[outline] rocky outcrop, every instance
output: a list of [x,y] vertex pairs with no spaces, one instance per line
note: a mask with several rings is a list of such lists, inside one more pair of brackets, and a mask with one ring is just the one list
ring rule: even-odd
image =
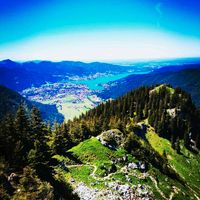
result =
[[97,137],[97,138],[102,144],[103,145],[111,149],[115,149],[120,146],[124,143],[124,140],[125,138],[123,133],[117,129],[111,129],[113,130],[109,130],[102,133],[98,136]]
[[74,189],[74,193],[77,193],[80,198],[80,200],[103,200],[107,199],[112,200],[122,200],[133,199],[137,200],[138,199],[149,200],[153,199],[152,196],[152,191],[151,193],[147,187],[147,186],[139,184],[134,186],[132,189],[129,184],[123,184],[116,182],[108,182],[110,183],[105,182],[106,189],[101,190],[93,188],[90,188],[83,183],[78,184],[75,190]]

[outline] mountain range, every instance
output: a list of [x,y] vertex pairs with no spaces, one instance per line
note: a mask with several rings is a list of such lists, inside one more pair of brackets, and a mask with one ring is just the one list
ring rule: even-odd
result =
[[16,62],[9,60],[4,60],[0,62],[0,84],[12,89],[16,91],[20,91],[27,88],[33,86],[37,87],[48,82],[57,82],[62,80],[66,76],[72,76],[76,75],[81,76],[93,74],[98,73],[103,73],[107,72],[118,73],[126,72],[134,68],[132,67],[126,67],[122,66],[103,63],[96,62],[92,63],[88,63],[68,61],[56,62],[45,61],[41,61],[33,62],[35,61],[27,62]]

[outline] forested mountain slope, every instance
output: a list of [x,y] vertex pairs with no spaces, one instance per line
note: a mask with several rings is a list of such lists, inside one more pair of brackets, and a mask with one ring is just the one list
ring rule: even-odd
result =
[[30,110],[35,106],[39,108],[41,112],[42,116],[45,121],[50,121],[52,124],[56,119],[60,122],[61,122],[65,119],[64,118],[58,111],[55,105],[47,105],[36,102],[32,102],[23,97],[18,93],[10,89],[0,85],[0,118],[2,118],[6,116],[6,114],[15,114],[20,104],[24,104],[26,108],[26,109]]
[[[198,199],[200,195],[198,188],[200,181],[199,159],[200,125],[199,127],[200,115],[199,111],[194,105],[189,94],[178,88],[173,88],[164,84],[156,87],[142,87],[114,100],[108,101],[89,111],[84,115],[79,118],[60,127],[57,133],[59,137],[73,142],[78,145],[67,151],[70,147],[69,143],[57,142],[57,154],[61,154],[65,156],[56,155],[55,157],[61,164],[56,169],[57,173],[65,177],[68,182],[72,184],[79,196],[83,199],[88,195],[94,199],[101,195],[105,198],[117,198],[128,199],[126,195],[134,197],[138,200],[143,195],[148,199],[188,199],[193,198]],[[63,150],[67,143],[68,147],[64,152]],[[69,162],[69,158],[74,158],[73,162]],[[145,169],[140,166],[141,162],[145,167]],[[70,170],[66,172],[65,166]],[[87,194],[82,191],[83,187]],[[130,189],[120,189],[130,187]],[[99,189],[95,192],[95,188]]]
[[172,137],[176,137],[172,140],[179,138],[182,139],[190,137],[196,141],[199,148],[199,135],[200,127],[199,122],[200,118],[199,111],[193,103],[190,95],[179,88],[174,89],[169,86],[164,85],[160,85],[154,89],[154,87],[142,87],[114,100],[110,100],[105,103],[101,104],[95,108],[89,111],[84,115],[78,119],[73,121],[74,124],[82,122],[90,125],[87,127],[94,132],[93,129],[98,132],[100,132],[110,128],[116,128],[125,127],[128,122],[129,122],[130,118],[134,118],[138,122],[145,119],[148,119],[149,124],[154,127],[157,133],[162,136],[170,140]]

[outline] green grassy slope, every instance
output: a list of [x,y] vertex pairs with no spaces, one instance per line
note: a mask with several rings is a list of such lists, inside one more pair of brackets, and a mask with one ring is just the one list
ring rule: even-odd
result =
[[[100,190],[108,188],[104,183],[109,183],[115,181],[119,182],[123,184],[127,184],[134,188],[134,186],[138,184],[145,185],[152,193],[154,199],[190,199],[191,197],[200,196],[196,187],[198,184],[192,179],[187,187],[163,174],[157,169],[150,165],[148,172],[144,173],[137,169],[133,169],[126,171],[127,165],[133,162],[137,163],[139,161],[131,155],[126,152],[123,148],[115,150],[112,150],[102,145],[96,138],[93,137],[89,139],[82,142],[68,151],[71,154],[76,158],[82,162],[82,164],[78,163],[68,164],[66,162],[67,170],[60,167],[56,167],[55,170],[57,174],[62,175],[67,182],[71,183],[74,188],[81,182],[92,188],[96,188]],[[158,137],[152,130],[147,133],[147,138],[151,145],[161,154],[163,154],[163,150],[165,149],[168,155],[169,162],[173,165],[177,172],[184,175],[187,180],[189,175],[187,162],[188,162],[184,155],[178,155],[171,149],[170,144],[167,140]],[[123,156],[127,156],[127,162],[120,162],[116,164],[116,171],[112,172],[108,172],[112,169],[112,164],[111,160],[122,158]],[[60,163],[62,160],[66,161],[66,157],[55,156]],[[198,167],[192,174],[194,175],[198,171]],[[184,149],[183,150],[186,154],[189,152]],[[196,161],[194,161],[193,165],[196,166]],[[180,167],[182,164],[186,169]],[[172,158],[177,159],[177,162]],[[130,180],[127,180],[127,175]],[[191,154],[191,156],[197,156],[192,154]],[[188,177],[186,175],[188,171]]]
[[200,196],[200,189],[199,191],[200,185],[200,171],[199,167],[200,159],[200,154],[195,154],[186,149],[182,143],[181,148],[181,154],[179,154],[171,147],[171,143],[167,140],[158,136],[154,131],[153,128],[149,128],[147,133],[146,135],[147,139],[153,148],[161,155],[165,154],[167,157],[169,163],[181,177],[185,180],[186,180],[188,186],[195,195]]

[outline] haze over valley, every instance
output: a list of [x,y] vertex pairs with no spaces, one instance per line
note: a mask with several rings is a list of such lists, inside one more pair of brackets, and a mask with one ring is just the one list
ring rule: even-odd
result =
[[[101,63],[95,63],[67,62],[56,63],[47,61],[28,62],[22,63],[6,60],[0,62],[1,79],[0,83],[17,91],[23,96],[32,101],[50,105],[56,105],[58,112],[62,114],[66,120],[72,119],[79,116],[104,101],[110,98],[113,98],[113,95],[109,95],[108,91],[106,98],[102,95],[113,83],[131,75],[150,74],[162,67],[174,66],[174,70],[180,66],[181,66],[179,70],[190,67],[189,64],[194,64],[195,68],[198,68],[200,60],[196,59],[179,59],[177,60],[165,60],[138,62],[129,63],[128,65],[124,66]],[[127,86],[124,86],[124,90],[128,91]],[[113,92],[117,94],[117,91],[113,90]]]

